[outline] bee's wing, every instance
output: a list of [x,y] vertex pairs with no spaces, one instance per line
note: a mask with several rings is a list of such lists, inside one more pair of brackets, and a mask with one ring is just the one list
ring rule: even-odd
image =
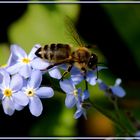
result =
[[76,44],[80,47],[84,46],[84,42],[83,42],[81,38],[80,40],[80,37],[76,30],[76,29],[73,23],[75,22],[71,21],[73,20],[69,18],[71,17],[66,16],[65,19],[66,27],[67,31],[70,35],[72,38],[72,40],[76,43],[78,43]]

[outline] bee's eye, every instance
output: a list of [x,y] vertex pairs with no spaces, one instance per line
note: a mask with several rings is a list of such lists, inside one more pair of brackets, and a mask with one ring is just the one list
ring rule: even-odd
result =
[[88,63],[88,67],[92,69],[96,64],[97,66],[97,56],[95,54],[91,54],[91,56]]

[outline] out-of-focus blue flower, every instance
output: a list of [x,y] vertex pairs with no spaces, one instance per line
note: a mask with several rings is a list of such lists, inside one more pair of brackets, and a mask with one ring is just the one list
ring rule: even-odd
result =
[[74,115],[74,118],[77,119],[83,115],[85,118],[86,119],[87,119],[86,110],[86,109],[82,107],[82,102],[80,105],[80,102],[77,106],[77,109]]
[[28,97],[29,109],[32,115],[37,116],[41,115],[43,108],[42,102],[41,102],[40,98],[51,98],[54,94],[54,92],[52,88],[48,87],[40,87],[42,80],[42,75],[41,71],[37,70],[33,70],[35,71],[32,71],[31,76],[26,83],[22,89],[22,91],[21,92],[25,94]]
[[116,80],[114,86],[109,86],[104,83],[101,79],[98,79],[97,81],[99,85],[99,88],[104,91],[105,91],[106,96],[107,95],[111,95],[112,94],[118,97],[124,97],[126,94],[124,90],[120,85],[121,83],[121,79],[119,78],[117,79]]
[[28,101],[28,98],[24,95],[26,94],[20,93],[20,91],[23,85],[23,78],[18,74],[16,74],[11,77],[10,76],[6,71],[2,70],[0,72],[1,73],[3,77],[2,81],[0,85],[0,93],[1,97],[0,95],[2,102],[2,104],[5,114],[10,115],[10,116],[13,115],[14,111],[16,110],[20,110],[23,106],[27,105]]
[[70,79],[66,79],[62,81],[60,81],[60,86],[62,90],[66,93],[66,97],[65,102],[66,107],[71,108],[77,103],[78,99],[78,92],[81,90],[76,89],[76,88],[72,80]]
[[140,137],[140,130],[136,132],[134,136],[136,137]]
[[[75,67],[73,67],[71,71],[71,78],[75,85],[78,84],[83,80],[84,80],[84,73],[83,73],[78,69]],[[86,80],[89,84],[94,85],[95,85],[97,81],[96,82],[97,78],[96,73],[97,70],[88,70],[86,74]],[[103,70],[101,69],[106,69],[106,67],[104,67],[98,66],[98,71]]]

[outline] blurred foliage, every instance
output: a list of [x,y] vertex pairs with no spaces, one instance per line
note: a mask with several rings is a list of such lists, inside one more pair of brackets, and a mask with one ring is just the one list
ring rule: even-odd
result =
[[131,51],[132,52],[136,62],[137,62],[137,64],[140,68],[140,55],[139,57],[140,51],[140,33],[140,29],[139,27],[140,23],[140,19],[139,15],[140,11],[140,5],[138,4],[106,4],[102,4],[102,5],[106,10],[112,21],[114,26],[116,27],[116,29],[120,35],[127,44],[128,47]]
[[65,26],[64,17],[67,15],[71,17],[72,19],[76,18],[76,17],[78,10],[79,5],[70,4],[72,5],[58,4],[59,5],[51,4],[29,4],[28,7],[28,9],[24,16],[18,21],[15,22],[11,27],[9,31],[10,39],[11,37],[12,42],[16,43],[21,44],[23,48],[29,52],[29,51],[33,46],[34,44],[39,43],[42,45],[52,43],[56,43],[60,42],[63,43],[68,42],[68,38],[65,34],[66,27]]

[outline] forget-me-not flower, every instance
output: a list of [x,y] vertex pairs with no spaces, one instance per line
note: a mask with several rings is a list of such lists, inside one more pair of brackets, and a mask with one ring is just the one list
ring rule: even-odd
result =
[[36,57],[34,53],[35,53],[35,51],[41,46],[38,44],[36,44],[32,49],[30,53],[29,54],[28,56],[26,53],[20,46],[16,45],[11,45],[11,50],[12,60],[15,62],[11,65],[9,65],[11,66],[7,68],[7,71],[12,75],[18,73],[25,78],[26,78],[30,77],[32,70],[33,69],[35,65],[40,65],[40,63],[39,63],[35,60],[35,56]]
[[70,79],[64,79],[66,80],[61,81],[63,80],[60,81],[60,86],[62,90],[66,93],[66,97],[65,102],[66,107],[71,108],[75,105],[76,105],[76,104],[78,100],[78,94],[79,90],[77,89],[76,88],[72,80]]
[[5,113],[6,114],[11,116],[11,114],[12,116],[15,110],[20,110],[21,108],[21,106],[23,106],[27,105],[28,101],[28,98],[24,95],[26,94],[21,93],[20,91],[23,85],[23,78],[18,74],[16,74],[11,77],[10,76],[6,71],[2,70],[0,72],[1,73],[3,77],[2,81],[0,85],[0,93],[1,97],[0,95],[2,102],[3,109]]
[[74,118],[77,119],[83,115],[85,118],[86,119],[87,119],[86,112],[86,111],[91,105],[89,102],[85,103],[84,101],[89,98],[89,94],[88,90],[86,90],[83,92],[81,91],[83,90],[81,90],[78,95],[78,101],[76,105],[77,107],[77,109],[74,115]]
[[134,136],[136,137],[140,137],[140,130],[138,130],[135,134]]
[[105,91],[105,94],[108,95],[114,95],[121,98],[122,96],[123,98],[126,94],[124,90],[120,85],[121,84],[121,80],[119,77],[117,80],[116,78],[115,84],[113,86],[109,86],[104,83],[101,79],[97,79],[99,80],[97,81],[99,85],[99,88],[104,91]]
[[43,108],[42,102],[41,102],[40,98],[51,98],[54,94],[54,92],[52,88],[50,87],[40,87],[42,80],[42,75],[41,71],[37,70],[33,70],[35,71],[32,71],[31,76],[26,83],[22,89],[22,92],[28,97],[29,109],[32,115],[37,116],[41,115]]

